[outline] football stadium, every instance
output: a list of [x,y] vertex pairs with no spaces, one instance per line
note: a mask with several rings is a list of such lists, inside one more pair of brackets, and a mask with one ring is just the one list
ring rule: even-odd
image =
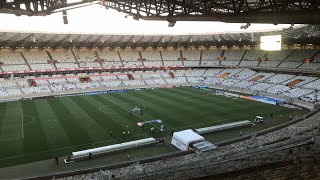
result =
[[57,179],[61,180],[166,179],[320,179],[320,17],[319,2],[303,0],[297,1],[280,1],[235,0],[231,1],[211,0],[182,1],[176,0],[157,0],[149,1],[127,0],[94,1],[88,0],[15,1],[2,0],[0,7],[0,179]]

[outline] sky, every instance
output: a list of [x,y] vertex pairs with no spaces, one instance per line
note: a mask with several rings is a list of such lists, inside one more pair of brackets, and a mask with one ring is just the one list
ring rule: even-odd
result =
[[42,17],[36,16],[31,17],[27,16],[17,16],[9,14],[0,14],[1,23],[0,26],[0,31],[4,32],[13,31],[58,33],[81,33],[114,34],[206,34],[235,32],[252,31],[261,31],[286,28],[290,26],[281,24],[276,26],[272,24],[253,24],[246,30],[241,30],[240,26],[244,24],[213,22],[192,22],[178,21],[174,27],[168,27],[168,22],[164,21],[155,21],[133,20],[131,15],[125,18],[126,14],[115,11],[111,9],[107,10],[103,7],[97,4],[68,11],[68,25],[63,24],[63,18],[61,12]]

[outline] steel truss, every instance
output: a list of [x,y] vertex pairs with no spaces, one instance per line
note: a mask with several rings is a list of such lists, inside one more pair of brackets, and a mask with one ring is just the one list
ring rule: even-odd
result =
[[115,9],[124,12],[137,18],[148,20],[165,20],[170,22],[183,21],[219,21],[237,23],[273,23],[277,24],[281,23],[298,24],[298,23],[305,24],[320,24],[320,13],[319,9],[320,5],[320,0],[108,0],[103,3],[106,7]]

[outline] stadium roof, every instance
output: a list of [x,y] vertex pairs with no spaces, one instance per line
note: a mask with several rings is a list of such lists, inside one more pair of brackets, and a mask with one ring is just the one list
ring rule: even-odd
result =
[[119,47],[123,48],[128,47],[174,47],[178,47],[182,46],[187,47],[193,46],[197,47],[202,46],[222,46],[245,45],[254,45],[258,44],[262,35],[270,35],[281,34],[283,37],[283,42],[286,44],[313,44],[320,45],[320,26],[305,26],[300,28],[290,28],[285,30],[279,31],[243,33],[204,34],[180,35],[124,35],[102,34],[63,34],[41,33],[32,33],[4,32],[0,33],[0,47],[9,47],[13,48],[22,47],[28,48],[37,47],[43,48],[44,47],[58,48],[63,47],[63,48],[76,47],[86,47],[90,48],[99,47],[99,48],[108,47],[114,48]]
[[66,9],[70,9],[97,3],[101,4],[107,8],[111,8],[125,13],[132,16],[136,19],[155,20],[162,20],[170,22],[172,26],[177,21],[216,21],[238,23],[263,23],[286,24],[320,24],[320,14],[319,9],[320,5],[318,0],[278,0],[274,1],[254,0],[231,0],[227,1],[223,0],[150,0],[107,0],[109,1],[102,0],[98,1],[94,0],[13,0],[0,0],[0,13],[10,13],[18,15],[41,16],[49,15],[53,13],[60,12]]

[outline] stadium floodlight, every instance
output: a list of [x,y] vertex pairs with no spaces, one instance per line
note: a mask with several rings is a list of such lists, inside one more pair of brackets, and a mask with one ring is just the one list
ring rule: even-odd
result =
[[260,39],[260,48],[261,50],[272,51],[280,51],[281,49],[281,44],[282,36],[280,35],[273,35],[271,36],[261,36]]

